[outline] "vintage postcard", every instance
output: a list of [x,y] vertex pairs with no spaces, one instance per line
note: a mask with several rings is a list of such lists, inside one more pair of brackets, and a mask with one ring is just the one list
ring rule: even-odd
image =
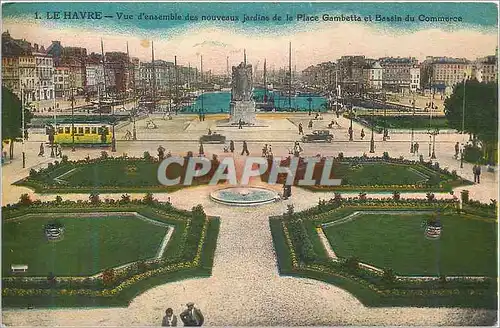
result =
[[2,4],[2,166],[2,325],[9,326],[281,326],[443,325],[490,326],[498,324],[498,2],[83,2],[67,2],[10,2]]

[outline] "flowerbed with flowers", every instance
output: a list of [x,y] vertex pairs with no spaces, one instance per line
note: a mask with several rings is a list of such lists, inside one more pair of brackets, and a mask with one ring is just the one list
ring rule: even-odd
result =
[[31,277],[23,276],[2,278],[3,307],[50,306],[60,307],[99,306],[125,306],[137,295],[158,284],[195,277],[210,277],[219,227],[219,218],[207,217],[200,205],[193,207],[192,212],[175,209],[168,203],[159,203],[148,194],[144,199],[113,204],[112,208],[107,201],[101,203],[61,201],[60,197],[54,202],[35,202],[29,203],[24,199],[18,203],[3,208],[3,220],[10,220],[26,213],[45,213],[64,212],[71,208],[71,212],[133,211],[155,220],[168,223],[176,227],[162,258],[148,261],[137,261],[125,267],[119,268],[109,268],[97,275],[90,277],[58,277],[51,275],[47,277]]
[[[323,192],[328,191],[400,191],[404,192],[427,191],[450,191],[457,186],[473,184],[471,182],[458,176],[456,171],[450,171],[446,168],[440,168],[438,163],[414,161],[400,158],[391,158],[387,152],[381,157],[344,157],[342,153],[333,158],[333,163],[330,173],[330,178],[342,179],[342,183],[338,186],[329,186],[320,184],[326,157],[321,157],[319,162],[315,166],[312,179],[317,181],[316,185],[300,187],[313,191]],[[301,157],[293,184],[297,185],[299,180],[303,179],[306,172],[307,164]],[[278,174],[278,183],[284,183],[286,174]],[[290,164],[290,158],[281,161],[280,165],[285,167]],[[266,182],[269,177],[270,170],[262,175],[262,180]]]
[[[495,308],[497,304],[497,283],[495,277],[460,276],[448,277],[443,275],[439,276],[421,277],[398,275],[390,268],[380,270],[363,264],[356,258],[330,258],[325,250],[316,230],[321,224],[327,222],[340,213],[344,216],[346,212],[364,210],[419,210],[459,212],[464,215],[476,216],[471,212],[477,208],[472,205],[466,209],[460,209],[457,202],[452,200],[436,201],[409,199],[402,200],[386,199],[345,199],[337,197],[328,201],[320,201],[319,205],[302,212],[294,213],[289,212],[281,216],[270,218],[270,226],[279,266],[280,274],[317,279],[336,285],[349,291],[367,306],[429,306],[434,307],[447,306],[485,308]],[[496,220],[494,216],[484,219],[492,221]]]

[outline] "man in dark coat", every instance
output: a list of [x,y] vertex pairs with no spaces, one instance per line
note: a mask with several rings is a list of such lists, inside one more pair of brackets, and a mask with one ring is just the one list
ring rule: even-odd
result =
[[184,326],[202,326],[204,322],[204,318],[200,310],[194,307],[194,302],[190,302],[186,304],[187,308],[186,310],[185,310],[179,315],[184,324]]
[[481,167],[480,165],[476,165],[475,173],[478,185],[480,183]]
[[246,153],[247,157],[249,155],[249,151],[248,149],[247,142],[245,141],[243,141],[243,148],[241,154],[242,155]]
[[177,326],[177,318],[173,313],[173,312],[172,308],[168,308],[165,313],[165,315],[162,320],[162,325],[163,327],[167,326]]
[[231,139],[229,148],[231,153],[234,153],[235,148],[234,143],[233,139],[232,141]]

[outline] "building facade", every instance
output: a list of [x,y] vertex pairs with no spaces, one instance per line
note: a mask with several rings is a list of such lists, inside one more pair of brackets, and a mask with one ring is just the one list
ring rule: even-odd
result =
[[475,63],[474,74],[476,78],[479,82],[484,82],[486,83],[498,81],[498,67],[497,65],[498,57],[493,55],[494,56],[489,56],[477,59]]
[[379,59],[380,64],[383,69],[383,87],[385,90],[399,93],[403,93],[411,89],[411,84],[412,78],[410,70],[413,68],[417,68],[418,62],[415,58],[411,57],[387,57]]

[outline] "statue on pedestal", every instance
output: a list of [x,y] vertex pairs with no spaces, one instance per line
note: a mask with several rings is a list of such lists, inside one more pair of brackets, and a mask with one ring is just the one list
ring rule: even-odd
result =
[[247,65],[243,62],[236,66],[232,66],[232,101],[252,101],[252,91],[253,87],[252,74],[252,65]]

